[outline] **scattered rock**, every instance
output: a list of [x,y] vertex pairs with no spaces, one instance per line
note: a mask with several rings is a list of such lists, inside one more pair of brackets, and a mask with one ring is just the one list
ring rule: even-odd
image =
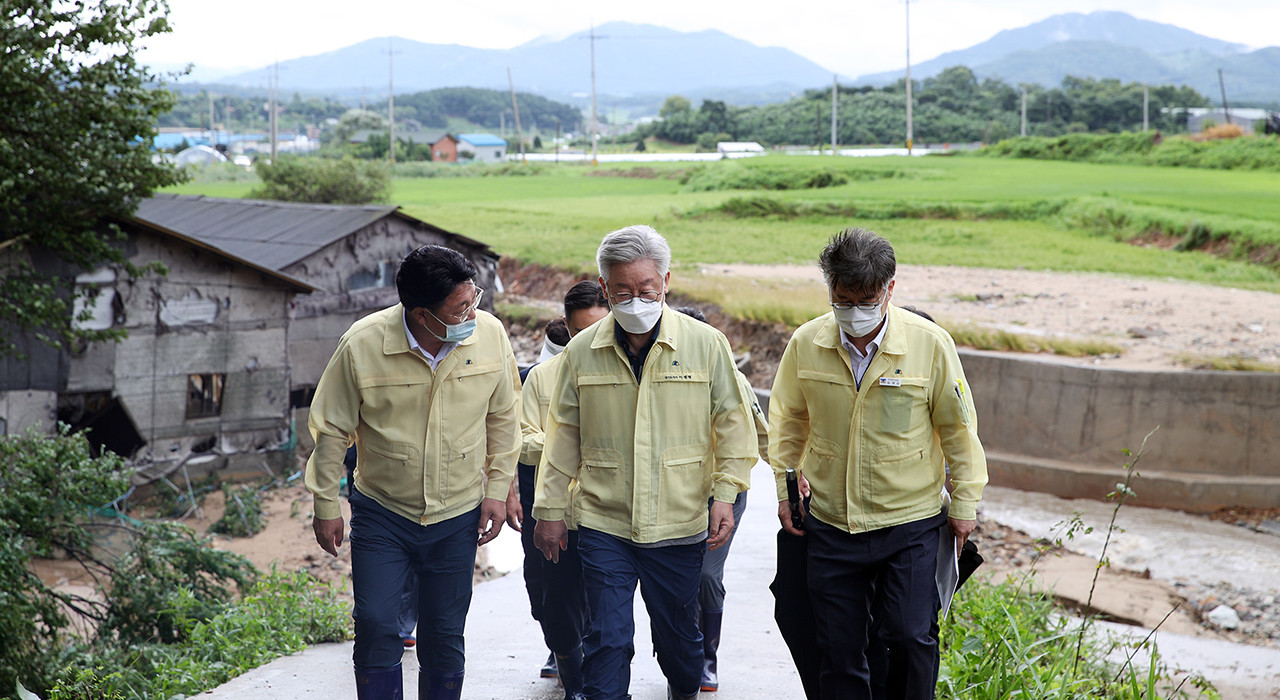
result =
[[1165,331],[1158,328],[1149,326],[1145,327],[1132,327],[1127,330],[1128,334],[1131,338],[1144,339],[1158,337],[1166,335]]
[[1206,618],[1209,622],[1218,627],[1225,629],[1233,630],[1240,626],[1241,622],[1240,617],[1234,609],[1225,605],[1219,605],[1209,612]]

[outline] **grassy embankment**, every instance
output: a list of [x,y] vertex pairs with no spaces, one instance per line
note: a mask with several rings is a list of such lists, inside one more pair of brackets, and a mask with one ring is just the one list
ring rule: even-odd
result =
[[[479,166],[441,169],[428,164],[398,165],[398,170],[442,177],[396,177],[391,200],[425,221],[486,241],[501,253],[524,261],[588,271],[601,234],[629,223],[652,223],[669,238],[677,258],[672,286],[745,319],[798,323],[825,310],[820,289],[791,282],[711,278],[696,274],[697,263],[811,264],[829,235],[848,225],[867,225],[892,240],[903,263],[1034,269],[1165,278],[1280,292],[1280,173],[966,157],[836,159],[830,157],[773,156],[732,162],[627,164],[592,167],[579,164],[504,166],[506,172],[529,173],[526,177],[456,177],[498,170]],[[1107,343],[1041,343],[1039,347],[1017,348],[1024,339],[955,327],[958,341],[980,347],[1038,350],[1074,354],[1114,351]],[[250,182],[188,183],[177,190],[217,196],[244,196]]]

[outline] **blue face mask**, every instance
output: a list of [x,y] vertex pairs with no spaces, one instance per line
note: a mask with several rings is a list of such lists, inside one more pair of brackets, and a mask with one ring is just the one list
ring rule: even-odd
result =
[[446,327],[446,333],[443,337],[437,334],[429,328],[426,329],[438,339],[445,342],[456,343],[465,340],[472,335],[476,328],[477,322],[475,318],[456,324],[448,324],[443,322],[428,309],[426,310],[434,318]]

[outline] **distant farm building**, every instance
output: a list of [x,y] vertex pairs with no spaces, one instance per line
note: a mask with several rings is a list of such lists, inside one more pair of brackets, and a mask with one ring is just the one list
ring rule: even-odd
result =
[[1230,123],[1240,127],[1244,134],[1250,134],[1254,133],[1258,124],[1266,121],[1270,113],[1266,109],[1246,108],[1232,108],[1226,113],[1220,108],[1211,109],[1207,108],[1192,108],[1187,110],[1187,125],[1189,133],[1199,133],[1205,130],[1209,125],[1220,126]]
[[506,157],[508,144],[506,140],[491,134],[482,133],[478,134],[457,134],[459,159],[467,160],[466,153],[471,153],[475,162],[502,162]]
[[765,149],[762,145],[756,142],[717,142],[717,151],[722,154],[753,154],[764,153]]

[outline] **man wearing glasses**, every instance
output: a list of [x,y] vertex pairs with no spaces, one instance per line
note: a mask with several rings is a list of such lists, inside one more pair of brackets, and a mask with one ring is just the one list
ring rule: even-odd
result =
[[[988,477],[971,395],[952,338],[935,324],[890,304],[897,265],[891,243],[869,231],[852,227],[835,236],[819,257],[833,311],[798,327],[788,344],[775,377],[770,403],[770,453],[777,480],[780,520],[786,532],[807,537],[808,586],[821,656],[819,682],[821,698],[873,698],[867,655],[868,631],[874,618],[889,654],[885,698],[933,698],[938,666],[937,640],[932,628],[939,606],[935,579],[940,527],[950,527],[957,551],[976,525],[976,509]],[[807,477],[813,500],[800,530],[793,526],[784,477],[790,467]],[[950,466],[953,491],[950,511],[943,513],[944,459]]]
[[728,342],[719,331],[666,307],[671,252],[664,238],[648,226],[632,226],[606,235],[598,250],[599,283],[610,303],[611,314],[569,341],[551,392],[544,449],[534,492],[535,543],[547,558],[556,562],[568,543],[565,514],[574,480],[573,514],[578,524],[578,550],[591,618],[584,642],[584,693],[589,700],[628,698],[634,632],[633,601],[638,581],[653,626],[655,650],[672,698],[696,698],[701,682],[703,647],[695,615],[704,550],[722,547],[733,531],[732,503],[748,487],[749,473],[757,458],[754,424],[739,389]]
[[353,658],[359,700],[402,698],[400,602],[409,575],[417,576],[419,698],[459,699],[464,675],[463,627],[471,596],[476,549],[496,537],[505,518],[505,501],[521,446],[518,368],[502,323],[478,308],[484,292],[474,284],[478,269],[458,251],[429,244],[410,253],[400,264],[395,280],[401,303],[358,320],[343,336],[315,391],[308,424],[316,445],[307,465],[305,481],[315,497],[313,528],[320,547],[335,557],[345,535],[338,495],[343,456],[351,443],[357,446],[358,460],[350,495],[355,637]]

